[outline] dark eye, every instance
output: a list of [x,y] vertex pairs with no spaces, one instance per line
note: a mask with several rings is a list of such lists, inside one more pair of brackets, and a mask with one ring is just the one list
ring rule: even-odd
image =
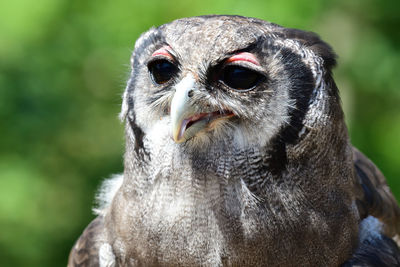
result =
[[223,70],[222,77],[219,79],[228,86],[234,89],[241,90],[251,89],[264,79],[264,76],[250,69],[238,66],[226,66]]
[[178,69],[175,65],[167,60],[161,59],[163,60],[157,60],[153,62],[151,62],[148,66],[148,68],[151,74],[154,81],[158,84],[162,84],[168,82],[176,73]]

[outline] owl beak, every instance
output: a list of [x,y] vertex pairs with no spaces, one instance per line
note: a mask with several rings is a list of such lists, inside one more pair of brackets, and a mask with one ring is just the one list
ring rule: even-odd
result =
[[212,127],[212,122],[221,119],[229,118],[234,116],[233,112],[225,110],[210,112],[199,112],[199,108],[196,104],[196,102],[191,99],[196,90],[196,80],[190,75],[188,75],[179,82],[176,86],[176,90],[171,103],[171,113],[170,113],[172,128],[172,134],[173,140],[177,143],[181,143],[193,137],[200,131],[208,127]]
[[[197,125],[197,122],[195,128],[191,127],[187,128],[191,118],[195,115],[196,111],[190,100],[192,92],[191,91],[195,89],[195,79],[190,75],[188,75],[179,82],[176,86],[176,91],[173,97],[171,104],[171,112],[172,136],[176,143],[181,143],[193,136],[199,130],[198,128],[202,125]],[[200,128],[204,128],[205,124],[204,126]]]

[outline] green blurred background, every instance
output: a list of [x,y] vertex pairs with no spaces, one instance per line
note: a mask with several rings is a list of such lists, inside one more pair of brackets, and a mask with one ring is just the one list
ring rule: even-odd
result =
[[65,266],[70,248],[83,229],[93,217],[91,213],[95,192],[103,178],[122,171],[123,129],[117,118],[120,107],[121,97],[129,71],[129,59],[134,42],[143,31],[177,18],[205,14],[237,14],[269,20],[282,25],[314,31],[334,47],[339,56],[339,65],[334,74],[341,92],[352,142],[369,156],[383,171],[396,195],[400,200],[400,82],[400,39],[399,0],[364,0],[314,1],[303,0],[235,1],[231,0],[173,1],[146,0],[142,1],[17,0],[0,2],[0,230],[0,266]]

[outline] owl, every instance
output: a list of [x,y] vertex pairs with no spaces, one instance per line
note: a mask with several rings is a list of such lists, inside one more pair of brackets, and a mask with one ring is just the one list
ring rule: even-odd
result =
[[121,118],[125,125],[126,145],[123,174],[106,181],[100,191],[96,218],[84,231],[70,253],[69,266],[353,266],[399,266],[400,253],[396,243],[400,230],[399,207],[378,168],[350,143],[338,92],[331,72],[336,63],[333,50],[314,33],[284,27],[258,19],[238,16],[202,16],[177,20],[145,32],[136,42],[131,61],[131,73],[123,97]]

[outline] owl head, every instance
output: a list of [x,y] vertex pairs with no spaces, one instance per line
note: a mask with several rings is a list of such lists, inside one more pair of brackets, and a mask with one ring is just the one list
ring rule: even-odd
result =
[[137,152],[147,146],[162,146],[166,144],[181,148],[187,151],[208,149],[217,145],[235,149],[241,149],[251,147],[275,147],[284,144],[293,144],[310,131],[330,131],[329,124],[342,118],[337,89],[331,77],[331,69],[335,64],[335,56],[330,46],[323,42],[316,34],[299,30],[285,28],[275,24],[256,19],[237,16],[203,16],[177,20],[146,32],[137,40],[131,60],[132,70],[123,99],[121,118],[126,119],[128,138]]

